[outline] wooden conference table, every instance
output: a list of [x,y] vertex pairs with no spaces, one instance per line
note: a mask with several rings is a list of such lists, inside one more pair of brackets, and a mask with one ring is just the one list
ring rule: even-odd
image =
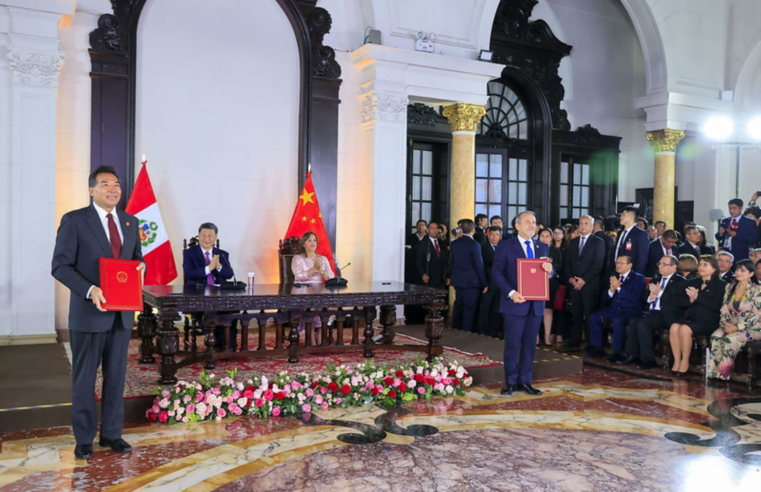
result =
[[[443,352],[440,342],[444,319],[438,312],[444,308],[445,291],[428,287],[395,282],[352,282],[343,287],[327,287],[323,284],[271,284],[255,285],[253,290],[223,290],[218,287],[185,285],[143,287],[145,310],[138,316],[138,333],[141,338],[140,363],[154,363],[154,354],[159,354],[159,384],[176,384],[176,371],[181,367],[203,361],[207,369],[213,369],[216,359],[249,359],[287,357],[289,362],[297,362],[300,355],[363,350],[364,357],[371,358],[374,350],[401,350],[425,352],[429,360]],[[425,305],[431,309],[431,315],[426,318],[427,345],[393,345],[396,305]],[[195,343],[189,344],[186,334],[184,348],[180,351],[180,331],[174,324],[189,313],[202,313],[206,333],[204,339],[205,349],[198,350]],[[225,340],[229,340],[229,329],[234,320],[240,324],[240,344],[236,350],[216,350],[213,326],[225,326]],[[319,317],[322,323],[321,344],[312,346],[309,334],[314,317]],[[270,319],[275,322],[276,336],[274,349],[265,347],[265,325]],[[248,347],[249,324],[255,318],[259,326],[258,347]],[[380,305],[381,334],[375,335],[372,324]],[[298,326],[303,318],[305,325],[303,341]],[[352,320],[351,327],[344,327],[348,316]],[[344,330],[350,330],[350,339],[344,337]],[[332,317],[335,321],[329,330],[328,322]]]

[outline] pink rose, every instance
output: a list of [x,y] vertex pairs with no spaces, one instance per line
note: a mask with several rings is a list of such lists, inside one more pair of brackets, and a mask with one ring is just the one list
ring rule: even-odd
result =
[[249,400],[253,399],[254,393],[252,390],[246,390],[243,394],[244,397]]
[[185,416],[182,418],[182,422],[185,423],[189,422],[188,421],[188,417],[186,416]]
[[198,393],[195,395],[195,399],[196,403],[201,402],[204,398],[204,394],[202,393]]
[[441,380],[442,384],[447,385],[451,385],[452,381],[451,378],[447,377],[446,377]]
[[194,413],[195,409],[195,405],[193,404],[191,404],[187,406],[187,412],[190,413]]
[[341,398],[337,398],[336,400],[336,404],[339,405],[341,404],[342,400]]
[[226,399],[226,401],[229,405],[230,404],[234,402],[234,400],[232,396],[228,396]]
[[315,403],[319,405],[323,403],[323,397],[318,395],[315,399]]
[[219,396],[221,392],[219,387],[214,387],[212,391],[213,394]]
[[159,421],[163,423],[166,423],[168,419],[168,415],[166,411],[161,411],[159,414]]
[[311,412],[311,405],[309,404],[304,404],[302,407],[303,412],[307,413]]
[[272,401],[273,397],[274,397],[274,393],[271,389],[267,389],[264,393],[264,399],[267,401]]
[[417,392],[421,395],[425,394],[426,390],[423,386],[419,386]]
[[217,414],[220,418],[224,418],[227,414],[227,413],[224,408],[219,408],[217,412]]
[[297,381],[292,381],[291,384],[291,388],[294,390],[296,390],[300,388],[301,386],[301,384]]
[[322,404],[322,408],[324,409],[328,409],[329,406],[327,402],[323,402]]
[[151,407],[151,411],[154,413],[158,414],[160,411],[160,409],[158,405],[154,403],[155,404]]
[[240,396],[241,395],[240,391],[236,390],[235,390],[232,395],[233,399],[237,400]]
[[311,388],[307,388],[306,392],[306,396],[308,397],[312,397],[314,394],[313,390]]
[[281,414],[281,407],[279,406],[277,406],[272,409],[272,416],[277,417]]
[[264,405],[264,400],[261,398],[259,398],[255,400],[255,405],[258,407],[262,407],[263,403]]
[[394,387],[398,387],[401,383],[401,380],[397,379],[394,379],[393,381],[393,385]]
[[321,387],[320,386],[320,391],[323,395],[328,391],[327,387],[323,387],[325,386]]
[[191,396],[189,395],[185,395],[183,398],[182,402],[186,404],[191,400]]

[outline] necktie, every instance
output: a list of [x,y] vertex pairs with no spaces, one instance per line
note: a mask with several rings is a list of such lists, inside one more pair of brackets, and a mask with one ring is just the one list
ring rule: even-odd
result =
[[[215,283],[213,274],[210,272],[207,276],[207,285],[214,285]],[[207,267],[210,263],[210,252],[205,252],[205,264]]]
[[624,230],[620,238],[620,240],[616,249],[615,259],[617,259],[619,253],[618,252],[621,246],[625,244],[625,239],[627,235],[627,231],[625,230]]
[[439,256],[440,258],[440,248],[436,239],[434,239],[434,247],[438,258]]
[[619,280],[622,284],[625,279],[625,276],[621,275],[620,274]]
[[531,241],[525,241],[524,243],[526,246],[527,258],[532,259],[534,258],[534,254],[531,245]]
[[666,250],[666,255],[669,255],[670,257],[671,253],[671,249],[669,248],[667,249]]
[[[659,300],[659,299],[657,296],[656,299],[651,303],[650,310],[655,310],[657,304]],[[665,285],[666,281],[666,278],[665,277],[661,279],[660,285],[661,289],[663,289]]]
[[586,237],[583,237],[582,235],[579,250],[579,254],[580,256],[583,251],[585,244]]
[[700,248],[699,250],[698,246],[694,246],[695,251],[698,258],[700,257]]
[[119,258],[121,251],[122,245],[121,240],[118,229],[111,213],[108,213],[107,216],[111,247],[113,258]]

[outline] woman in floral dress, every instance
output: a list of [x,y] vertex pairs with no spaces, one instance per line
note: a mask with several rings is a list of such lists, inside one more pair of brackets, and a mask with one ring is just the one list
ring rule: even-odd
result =
[[707,377],[729,380],[733,369],[736,356],[745,344],[752,340],[761,340],[761,287],[755,277],[755,270],[752,261],[748,259],[738,261],[735,268],[736,282],[727,286],[721,311],[720,327],[711,335],[711,347],[707,370]]

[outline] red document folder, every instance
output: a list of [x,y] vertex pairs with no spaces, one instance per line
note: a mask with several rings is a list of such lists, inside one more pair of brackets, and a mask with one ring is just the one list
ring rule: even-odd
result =
[[535,259],[517,258],[518,276],[518,285],[517,290],[526,300],[535,301],[545,301],[549,300],[549,276],[541,266],[548,261],[545,259]]
[[107,302],[101,306],[108,311],[143,311],[142,278],[142,273],[136,269],[140,262],[135,260],[125,260],[105,258],[100,258],[100,287]]

